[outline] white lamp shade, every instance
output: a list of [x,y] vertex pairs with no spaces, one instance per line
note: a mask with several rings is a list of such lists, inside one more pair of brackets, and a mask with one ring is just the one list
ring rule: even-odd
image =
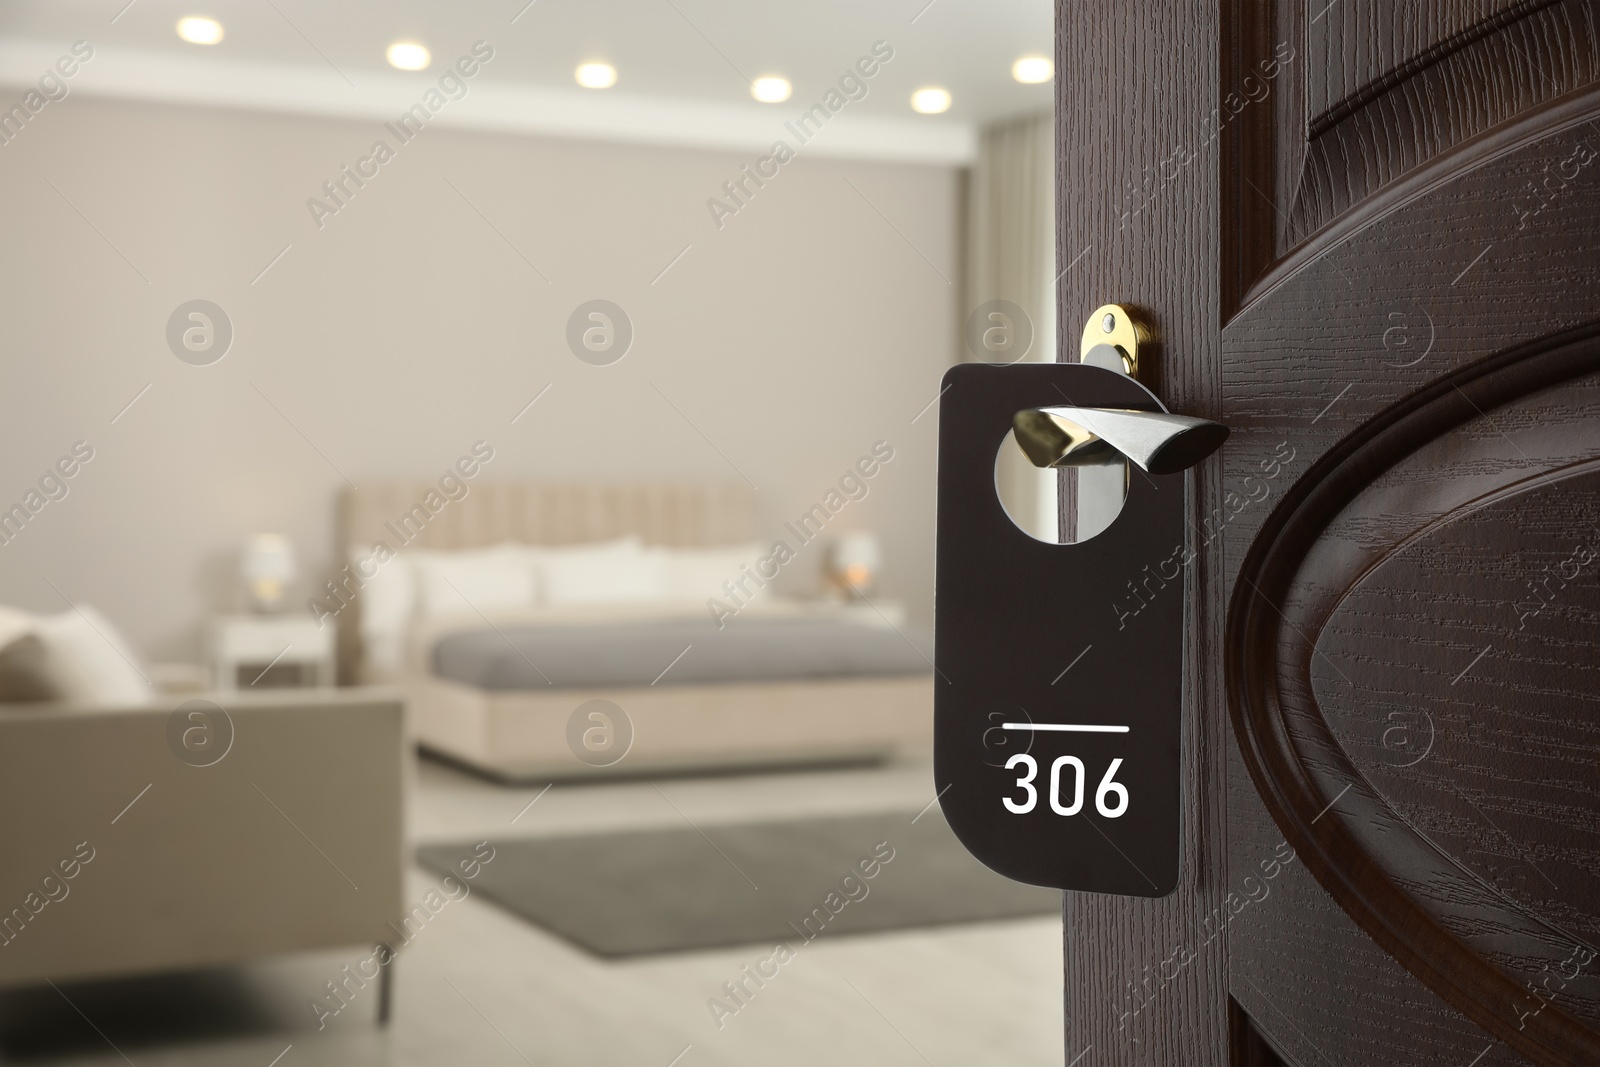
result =
[[293,545],[285,536],[278,534],[257,534],[248,539],[243,553],[241,569],[243,578],[252,585],[261,581],[286,583],[294,579],[297,569],[297,563]]
[[831,546],[830,557],[833,571],[841,574],[853,571],[875,574],[882,565],[882,555],[879,541],[875,534],[863,531],[842,535]]

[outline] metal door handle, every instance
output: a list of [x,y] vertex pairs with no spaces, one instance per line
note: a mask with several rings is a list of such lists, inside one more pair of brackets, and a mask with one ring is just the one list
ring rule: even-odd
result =
[[1230,432],[1222,424],[1203,419],[1158,412],[1108,408],[1051,407],[1018,411],[1013,420],[1014,437],[1030,461],[1041,468],[1102,465],[1120,454],[1153,475],[1173,474],[1190,468],[1220,447]]
[[[1018,411],[1013,420],[1013,436],[1031,462],[1040,467],[1094,467],[1114,463],[1121,455],[1153,475],[1173,474],[1192,467],[1221,446],[1230,432],[1217,422],[1158,411],[1063,406]],[[1152,332],[1138,316],[1122,305],[1108,304],[1097,309],[1085,324],[1080,349],[1080,362],[1136,377],[1139,372],[1141,343],[1149,344]]]

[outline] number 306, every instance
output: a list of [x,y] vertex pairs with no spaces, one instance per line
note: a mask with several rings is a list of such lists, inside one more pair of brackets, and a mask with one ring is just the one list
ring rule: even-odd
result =
[[[1078,757],[1067,755],[1058,758],[1051,764],[1049,798],[1050,808],[1058,815],[1069,816],[1077,814],[1084,805],[1085,766]],[[1120,757],[1112,760],[1095,793],[1095,808],[1105,818],[1118,818],[1128,809],[1129,795],[1126,787],[1112,779],[1123,761]],[[1031,755],[1019,753],[1011,757],[1005,765],[1008,771],[1022,766],[1026,771],[1015,783],[1025,792],[1025,798],[1019,802],[1009,797],[1003,798],[1004,807],[1012,813],[1024,814],[1034,810],[1039,793],[1032,783],[1038,772],[1038,763]],[[1062,801],[1062,773],[1065,766],[1072,769],[1072,798],[1068,804]]]

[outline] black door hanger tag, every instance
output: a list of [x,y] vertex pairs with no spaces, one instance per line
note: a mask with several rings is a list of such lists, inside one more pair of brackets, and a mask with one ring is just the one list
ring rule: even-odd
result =
[[1164,412],[1155,396],[1129,376],[1085,364],[960,364],[945,374],[939,433],[935,640],[935,769],[943,813],[963,845],[990,868],[1018,881],[1068,890],[1160,897],[1178,884],[1180,855],[1187,473],[1153,474],[1130,462],[1126,501],[1109,528],[1079,544],[1051,544],[1036,540],[1012,523],[996,494],[996,456],[1018,412],[1065,403],[1127,420],[1126,411]]

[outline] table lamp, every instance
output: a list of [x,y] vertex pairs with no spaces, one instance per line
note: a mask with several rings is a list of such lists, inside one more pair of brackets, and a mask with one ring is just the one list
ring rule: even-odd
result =
[[278,534],[256,534],[248,540],[242,555],[241,572],[249,593],[253,608],[258,612],[271,613],[280,610],[283,604],[288,583],[294,579],[297,569],[295,552],[292,544],[285,536]]
[[862,531],[842,535],[830,544],[827,560],[827,568],[830,579],[849,599],[863,599],[873,592],[876,578],[882,564],[880,544],[875,534]]

